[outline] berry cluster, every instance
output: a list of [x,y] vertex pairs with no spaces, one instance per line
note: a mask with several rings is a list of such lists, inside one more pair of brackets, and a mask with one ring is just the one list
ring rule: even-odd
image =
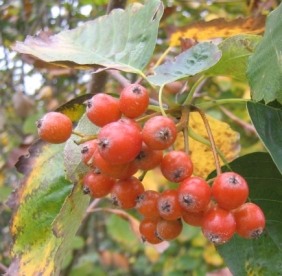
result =
[[[231,239],[235,232],[245,238],[251,238],[258,237],[263,231],[265,224],[264,214],[258,206],[252,203],[245,203],[248,197],[249,189],[246,180],[234,172],[221,173],[215,178],[211,187],[205,180],[193,175],[193,164],[188,154],[182,151],[172,149],[178,131],[173,119],[158,115],[151,117],[141,126],[136,119],[146,112],[149,104],[149,96],[147,91],[142,85],[132,84],[123,89],[119,100],[109,95],[101,93],[93,96],[87,103],[86,114],[90,121],[101,128],[96,139],[88,141],[82,144],[81,153],[81,159],[87,166],[93,169],[83,177],[83,192],[94,198],[100,198],[110,195],[114,206],[126,210],[134,208],[143,216],[140,226],[140,232],[143,240],[156,245],[164,240],[170,241],[174,239],[181,233],[184,222],[190,225],[202,227],[203,233],[207,239],[217,244],[224,243]],[[37,122],[39,135],[43,140],[53,143],[61,143],[66,141],[72,133],[72,125],[70,119],[61,113],[50,112]],[[159,165],[163,175],[168,181],[179,184],[178,189],[169,189],[161,192],[150,190],[145,190],[141,180],[134,176],[138,170],[147,171],[155,168]]]

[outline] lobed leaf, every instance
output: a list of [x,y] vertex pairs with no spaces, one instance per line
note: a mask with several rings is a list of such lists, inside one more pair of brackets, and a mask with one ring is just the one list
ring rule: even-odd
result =
[[[224,259],[232,274],[235,275],[280,275],[282,270],[282,220],[281,216],[282,208],[282,176],[275,165],[271,157],[268,153],[257,152],[246,155],[237,159],[230,163],[232,170],[242,175],[247,181],[250,189],[249,200],[261,207],[266,217],[266,228],[264,232],[259,238],[250,240],[242,238],[236,235],[230,241],[225,244],[216,246],[218,251]],[[215,176],[215,172],[208,177],[210,178]],[[223,167],[223,171],[227,171],[226,167]]]
[[262,36],[244,34],[240,34],[235,36],[228,38],[219,44],[218,46],[222,53],[221,59],[213,66],[206,71],[205,70],[205,75],[216,75],[229,76],[243,81],[247,81],[246,74],[247,63],[248,57],[252,55],[254,51],[256,46],[260,40]]
[[115,9],[108,15],[102,16],[93,21],[89,21],[78,27],[72,30],[63,31],[55,35],[50,36],[45,32],[41,31],[33,37],[29,36],[22,42],[17,42],[13,49],[20,53],[27,54],[47,62],[50,62],[69,67],[87,68],[91,65],[100,65],[105,69],[109,68],[138,73],[147,65],[152,55],[156,42],[159,22],[163,12],[163,5],[161,1],[157,0],[152,0],[147,2],[144,6],[138,3],[134,3],[125,10],[119,9]]
[[259,103],[249,101],[247,104],[248,111],[252,122],[261,140],[270,154],[280,173],[282,173],[282,111],[281,106],[279,109]]
[[277,100],[282,103],[282,55],[282,46],[281,42],[282,36],[281,32],[282,24],[282,19],[281,15],[282,11],[282,3],[275,10],[268,15],[266,22],[266,28],[264,36],[257,46],[254,54],[249,59],[248,64],[247,75],[251,89],[251,96],[254,101],[259,101],[264,100],[266,104],[275,100]]
[[192,76],[205,70],[206,70],[215,64],[221,57],[221,51],[213,43],[203,42],[205,43],[200,43],[194,46],[175,57],[175,61],[168,61],[154,69],[155,75],[148,76],[148,80],[154,84],[161,86],[168,83],[181,79],[185,77]]
[[170,40],[170,46],[176,46],[180,45],[180,38],[191,38],[200,41],[214,38],[223,37],[229,37],[234,36],[240,34],[259,34],[263,33],[265,26],[265,15],[260,15],[255,17],[253,16],[245,18],[239,18],[231,21],[227,21],[223,18],[219,18],[208,21],[201,20],[184,27],[177,29],[177,31],[172,34]]
[[[12,253],[13,259],[7,273],[9,275],[58,275],[65,255],[80,224],[84,213],[89,203],[89,199],[84,197],[80,185],[74,185],[65,178],[64,163],[63,154],[64,144],[49,144],[41,140],[37,140],[29,149],[29,156],[22,156],[16,166],[19,172],[25,175],[21,181],[19,186],[10,196],[6,204],[13,209],[13,213],[10,225],[10,230],[13,241]],[[64,105],[59,110],[71,118],[75,126],[85,109],[83,103],[85,100],[85,95]]]

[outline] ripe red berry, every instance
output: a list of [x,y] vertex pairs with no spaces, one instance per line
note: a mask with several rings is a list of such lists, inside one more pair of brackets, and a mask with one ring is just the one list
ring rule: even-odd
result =
[[265,227],[265,217],[263,212],[258,205],[257,205],[253,203],[246,203],[238,207],[234,212],[234,214],[236,222],[236,230],[237,234],[244,238],[250,239],[259,237],[263,231]]
[[93,162],[103,175],[114,178],[119,179],[124,179],[128,178],[136,173],[138,170],[137,166],[135,165],[133,161],[129,162],[130,163],[118,164],[113,164],[108,162],[102,158],[99,152],[100,151],[96,151],[93,158]]
[[203,218],[205,214],[210,208],[214,207],[214,205],[213,201],[210,201],[209,205],[207,207],[204,211],[194,212],[184,211],[182,217],[183,221],[188,224],[194,226],[202,226],[202,224]]
[[149,170],[153,169],[158,166],[161,162],[163,157],[163,151],[150,149],[143,141],[141,150],[137,156],[134,161],[137,166],[140,170]]
[[145,217],[154,218],[156,218],[160,217],[158,210],[158,200],[160,196],[160,193],[156,191],[150,190],[146,190],[145,192],[138,197],[137,202],[136,208],[139,213]]
[[144,187],[140,181],[136,178],[134,177],[130,177],[130,178],[123,180],[118,180],[114,185],[111,192],[111,196],[113,204],[113,205],[122,209],[130,209],[135,207],[137,203],[138,197],[144,193]]
[[221,244],[226,242],[230,240],[233,236],[235,232],[236,228],[236,223],[234,215],[229,211],[223,209],[218,206],[215,206],[207,211],[204,216],[202,222],[202,231],[205,237],[210,241],[216,244]]
[[164,177],[168,180],[172,182],[178,183],[191,176],[193,172],[193,164],[189,155],[182,151],[173,150],[166,154],[163,158],[161,164],[161,170]]
[[249,194],[249,190],[248,185],[246,181],[243,177],[236,173],[232,172],[226,172],[221,174],[216,177],[212,186],[212,195],[220,207],[227,210],[231,210],[236,208],[245,203],[247,199]]
[[147,90],[142,86],[138,84],[132,84],[130,85],[129,85],[123,89],[120,95],[119,103],[119,107],[122,112],[126,117],[131,118],[136,118],[140,116],[147,110],[149,103],[149,95]]
[[97,139],[93,140],[91,140],[86,142],[82,144],[81,153],[81,158],[84,164],[90,167],[91,167],[95,168],[95,164],[93,164],[93,156],[95,152],[98,147]]
[[161,240],[157,235],[157,225],[160,219],[156,218],[145,218],[140,222],[139,229],[143,242],[147,242],[146,241],[152,244],[157,244],[162,242],[162,238]]
[[173,220],[168,220],[162,219],[158,222],[157,227],[157,235],[160,239],[164,240],[169,241],[173,240],[179,236],[182,230],[183,226],[181,219]]
[[142,146],[142,137],[140,132],[136,127],[121,120],[119,121],[108,124],[101,129],[98,135],[98,149],[102,157],[103,158],[110,163],[119,164],[127,163],[131,161],[136,158],[140,151]]
[[83,181],[83,192],[86,194],[90,194],[91,197],[96,198],[101,198],[107,196],[110,192],[112,188],[116,181],[115,179],[105,176],[100,173],[98,173],[95,171],[90,171],[84,176]]
[[207,182],[203,179],[199,177],[190,177],[181,182],[177,190],[178,196],[178,200],[183,209],[187,211],[194,212],[198,212],[202,211],[206,209],[211,199],[211,189]]
[[143,140],[147,145],[149,147],[156,150],[163,150],[173,145],[173,144],[176,139],[177,133],[177,129],[172,119],[164,116],[156,116],[154,117],[149,119],[144,125],[142,133]]
[[98,93],[93,96],[88,102],[87,100],[87,105],[86,114],[89,120],[94,124],[100,127],[102,127],[109,123],[119,120],[121,117],[122,113],[119,108],[119,101],[113,97],[107,94],[102,93]]
[[38,120],[36,123],[38,129],[38,133],[41,139],[47,142],[55,144],[58,144],[66,142],[70,137],[72,133],[72,123],[70,119],[65,115],[61,113],[57,112],[50,112],[46,114],[45,114],[42,119]]
[[134,120],[129,118],[124,117],[119,120],[122,121],[124,123],[134,126],[141,132],[142,132],[142,128],[137,121]]
[[163,218],[167,220],[174,220],[179,218],[182,216],[183,210],[179,202],[178,201],[178,196],[177,191],[172,189],[165,190],[159,197],[158,201],[158,205],[159,215]]

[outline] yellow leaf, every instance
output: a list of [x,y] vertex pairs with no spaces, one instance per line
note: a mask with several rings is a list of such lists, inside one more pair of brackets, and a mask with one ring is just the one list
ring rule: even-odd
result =
[[180,28],[175,32],[171,35],[170,42],[170,46],[172,47],[180,45],[180,38],[190,38],[194,39],[198,41],[221,37],[230,37],[239,34],[259,34],[263,33],[265,26],[265,15],[260,15],[256,17],[240,18],[231,21],[227,21],[223,18],[219,18],[208,21],[208,22],[203,20],[196,22],[184,27]]
[[149,245],[145,247],[144,252],[144,253],[148,259],[149,259],[151,263],[155,263],[159,260],[160,256],[160,252],[157,251],[156,248],[150,245]]
[[[210,125],[213,135],[215,142],[216,147],[221,150],[227,161],[230,162],[238,156],[240,149],[239,138],[239,134],[231,129],[228,124],[215,119],[210,116],[206,115]],[[215,164],[212,151],[210,147],[206,146],[199,142],[189,137],[189,149],[190,155],[194,165],[194,170],[193,174],[201,177],[206,178],[210,172],[212,172],[215,168]],[[208,140],[208,137],[206,129],[200,115],[195,112],[190,113],[189,125],[194,131],[196,133]],[[180,150],[184,150],[183,134],[179,133],[175,144],[175,148]],[[221,165],[225,164],[220,159]]]
[[221,257],[217,251],[212,243],[209,243],[206,247],[204,251],[204,252],[203,256],[206,262],[207,263],[215,266],[219,266],[223,265],[223,261]]

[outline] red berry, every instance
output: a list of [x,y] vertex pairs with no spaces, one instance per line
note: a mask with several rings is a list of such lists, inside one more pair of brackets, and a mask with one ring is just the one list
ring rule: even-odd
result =
[[168,220],[162,219],[158,222],[157,227],[157,235],[160,239],[164,240],[169,241],[173,240],[179,236],[182,230],[183,226],[181,219],[173,220]]
[[38,133],[41,139],[47,142],[55,144],[58,144],[66,142],[70,137],[72,133],[72,121],[65,115],[61,113],[57,112],[50,112],[46,114],[45,114],[42,119],[38,120],[36,123],[38,129]]
[[91,197],[96,198],[101,198],[107,196],[110,192],[112,188],[116,181],[115,179],[105,176],[100,173],[98,173],[95,171],[90,171],[84,176],[83,181],[83,192],[86,194],[90,194]]
[[238,207],[234,212],[234,214],[236,222],[236,230],[237,234],[244,238],[250,239],[259,237],[263,231],[265,227],[265,217],[263,212],[260,208],[260,207],[253,203],[246,203]]
[[150,148],[144,143],[142,143],[142,147],[141,150],[137,156],[134,161],[137,166],[140,170],[149,170],[153,169],[158,166],[161,162],[163,157],[163,151],[158,150],[154,150]]
[[95,168],[95,164],[93,164],[93,156],[95,152],[98,147],[97,139],[93,140],[91,140],[86,142],[82,144],[81,154],[81,158],[84,164],[90,167],[91,167]]
[[124,179],[128,178],[136,173],[138,170],[137,166],[132,161],[128,163],[120,164],[113,164],[108,162],[102,158],[99,152],[100,151],[96,151],[94,155],[93,161],[95,165],[100,171],[103,174],[109,177],[115,178],[118,179]]
[[191,176],[193,172],[193,164],[189,155],[182,151],[178,151],[174,150],[166,154],[162,160],[161,165],[161,170],[164,177],[168,180],[172,182],[178,183]]
[[144,187],[140,181],[136,178],[134,177],[130,177],[130,178],[123,180],[118,180],[114,185],[112,189],[111,194],[113,205],[122,209],[130,209],[135,207],[137,203],[138,197],[144,193]]
[[205,214],[210,208],[214,207],[214,203],[211,201],[207,207],[204,211],[194,212],[184,211],[182,217],[182,218],[184,221],[186,223],[193,226],[202,226],[202,224],[203,218]]
[[134,120],[129,118],[124,117],[119,120],[122,121],[124,123],[134,126],[141,132],[142,132],[142,128],[139,124],[139,123]]
[[164,191],[159,197],[158,201],[158,205],[159,215],[165,219],[168,220],[174,220],[179,218],[182,216],[183,210],[181,206],[178,201],[177,195],[177,191],[172,189],[171,189]]
[[136,158],[140,151],[142,146],[142,137],[139,131],[136,127],[121,120],[116,122],[111,123],[103,127],[100,131],[98,135],[98,141],[99,147],[98,149],[102,157],[103,158],[110,163],[119,164],[127,163],[131,161]]
[[148,242],[152,244],[157,244],[163,241],[157,235],[157,225],[160,219],[156,218],[145,218],[140,222],[139,229],[143,242],[147,241]]
[[210,187],[207,182],[203,179],[199,177],[190,177],[181,182],[177,190],[178,196],[178,200],[183,209],[187,211],[194,212],[198,212],[202,211],[206,209],[211,199],[211,191]]
[[138,197],[137,202],[136,208],[139,213],[145,217],[153,218],[157,218],[160,217],[158,210],[158,200],[160,196],[160,193],[156,191],[150,190],[148,190],[146,191]]
[[164,116],[156,116],[154,117],[149,119],[145,124],[143,128],[142,134],[143,140],[147,145],[149,147],[156,150],[163,150],[173,145],[173,144],[176,139],[177,133],[177,129],[172,119]]
[[212,186],[212,195],[220,207],[227,210],[231,210],[236,208],[245,203],[247,199],[249,194],[249,190],[248,185],[246,181],[243,177],[236,173],[232,172],[226,172],[221,174],[216,177]]
[[229,211],[223,209],[218,206],[215,206],[207,211],[204,216],[202,222],[202,231],[205,237],[210,241],[216,244],[221,244],[226,242],[230,240],[234,234],[236,229],[236,223],[234,215]]
[[86,114],[89,120],[94,124],[100,127],[102,127],[109,123],[116,121],[120,119],[122,114],[119,108],[119,101],[113,97],[109,95],[102,93],[98,93],[93,96],[88,102],[87,100],[87,105]]
[[147,110],[149,103],[149,95],[147,90],[142,86],[138,84],[132,84],[130,85],[129,85],[123,89],[120,95],[119,103],[119,107],[122,112],[126,117],[131,118],[136,118],[140,116]]

